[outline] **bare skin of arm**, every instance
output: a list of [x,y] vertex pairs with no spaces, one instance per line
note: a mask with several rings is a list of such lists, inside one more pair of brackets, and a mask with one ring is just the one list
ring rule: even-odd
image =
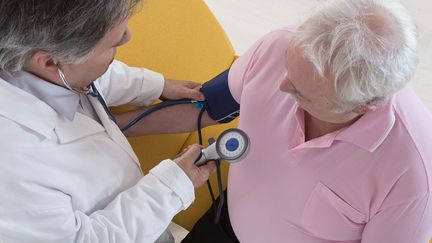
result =
[[[180,133],[193,131],[197,130],[197,123],[200,110],[196,108],[193,104],[182,104],[180,105],[171,106],[154,112],[144,118],[123,133],[127,136],[136,136],[158,134]],[[122,128],[128,123],[151,107],[143,107],[136,110],[126,112],[115,115],[119,127]],[[201,122],[202,127],[219,124],[217,122],[210,118],[206,111],[204,113]]]

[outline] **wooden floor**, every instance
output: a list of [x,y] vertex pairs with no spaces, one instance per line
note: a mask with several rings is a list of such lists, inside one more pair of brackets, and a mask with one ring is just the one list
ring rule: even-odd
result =
[[[323,0],[218,0],[205,0],[224,28],[231,40],[236,51],[240,55],[256,40],[263,35],[272,30],[283,26],[292,25],[296,25],[302,22],[313,7]],[[401,3],[407,7],[418,24],[420,35],[421,60],[415,76],[412,83],[416,91],[429,108],[432,110],[432,9],[432,0],[400,0]]]

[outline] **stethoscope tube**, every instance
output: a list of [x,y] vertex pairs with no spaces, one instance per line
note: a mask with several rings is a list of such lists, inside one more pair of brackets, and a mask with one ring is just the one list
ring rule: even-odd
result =
[[116,119],[110,110],[102,96],[101,96],[99,92],[96,88],[93,82],[90,84],[91,88],[92,89],[87,91],[87,95],[89,95],[93,97],[96,97],[112,121],[116,123]]
[[[220,164],[220,160],[215,157],[220,157],[218,158],[224,157],[219,155],[220,151],[216,148],[217,143],[215,142],[209,146],[212,152],[206,153],[203,148],[200,158],[197,159],[196,163],[198,166],[205,163],[210,159],[216,159],[216,170],[219,193],[219,203],[216,208],[216,202],[210,182],[211,181],[207,181],[208,188],[210,193],[215,211],[215,215],[214,222],[215,224],[219,222],[222,210],[223,205],[225,200],[224,195],[222,184],[222,180]],[[134,125],[142,119],[152,113],[161,109],[171,106],[183,104],[195,104],[196,108],[201,109],[201,111],[198,117],[198,132],[200,143],[202,146],[201,125],[201,118],[203,113],[206,109],[204,103],[199,101],[186,99],[181,99],[183,100],[165,101],[154,106],[144,112],[135,118],[123,127],[120,131],[125,131]],[[243,155],[238,158],[236,158],[234,162],[243,158]],[[245,133],[247,141],[249,147],[249,139]],[[243,153],[247,154],[248,150]],[[92,87],[95,92],[96,89]],[[180,154],[176,156],[180,156]]]
[[185,104],[200,104],[201,102],[194,100],[184,99],[179,100],[165,101],[155,105],[138,116],[131,121],[122,128],[120,130],[124,132],[125,131],[136,124],[139,121],[150,114],[161,109],[172,106],[176,105]]

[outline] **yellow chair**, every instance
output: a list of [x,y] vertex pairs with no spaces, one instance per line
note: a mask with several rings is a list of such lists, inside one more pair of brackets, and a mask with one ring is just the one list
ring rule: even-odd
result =
[[[204,82],[230,67],[235,57],[234,51],[225,33],[206,5],[203,0],[146,0],[141,8],[131,19],[129,26],[132,33],[132,40],[126,45],[120,48],[116,58],[132,66],[142,66],[164,74],[166,78]],[[171,157],[178,153],[187,145],[198,141],[196,132],[187,134],[165,135],[138,137],[129,139],[140,160],[145,173],[163,159]],[[196,191],[196,200],[190,208],[176,216],[174,221],[189,230],[210,205],[211,200],[206,185]],[[225,129],[236,126],[235,121],[227,125],[215,126],[203,130],[204,142],[210,137],[216,137]],[[223,165],[224,187],[226,184],[227,166]],[[211,176],[212,186],[217,189],[215,176]],[[126,109],[126,107],[112,109],[116,112]]]

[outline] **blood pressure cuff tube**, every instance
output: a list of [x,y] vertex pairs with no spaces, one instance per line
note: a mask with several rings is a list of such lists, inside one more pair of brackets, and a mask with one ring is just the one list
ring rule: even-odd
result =
[[236,118],[239,114],[240,105],[237,103],[231,94],[228,84],[228,77],[229,69],[203,84],[201,91],[204,95],[206,99],[204,102],[205,104],[206,110],[211,118],[216,121],[220,123],[226,123]]

